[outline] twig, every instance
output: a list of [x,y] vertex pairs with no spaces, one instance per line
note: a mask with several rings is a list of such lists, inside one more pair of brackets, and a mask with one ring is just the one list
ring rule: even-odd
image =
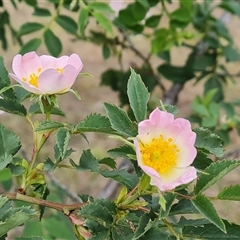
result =
[[21,201],[39,205],[42,206],[48,207],[62,212],[66,215],[69,215],[72,211],[80,209],[82,206],[86,204],[86,203],[68,204],[63,204],[45,200],[32,197],[17,193],[2,193],[0,195],[5,196],[10,200]]

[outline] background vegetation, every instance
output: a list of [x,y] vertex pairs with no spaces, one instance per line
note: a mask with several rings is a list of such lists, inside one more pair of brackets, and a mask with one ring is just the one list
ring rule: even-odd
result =
[[[61,107],[67,111],[68,119],[75,124],[91,112],[95,111],[100,113],[104,112],[102,105],[102,101],[112,101],[128,110],[131,117],[126,90],[127,80],[129,76],[129,66],[133,67],[141,76],[148,89],[152,93],[149,110],[154,109],[158,104],[158,99],[162,99],[167,104],[177,104],[180,110],[180,116],[188,117],[192,121],[193,125],[207,127],[221,136],[228,151],[233,150],[238,146],[239,117],[238,113],[239,99],[239,85],[238,81],[239,73],[239,29],[240,5],[238,1],[231,0],[227,1],[169,1],[160,0],[132,1],[113,1],[109,2],[97,1],[32,1],[13,1],[0,1],[0,40],[2,45],[1,54],[4,58],[6,67],[11,73],[11,62],[14,55],[18,52],[22,54],[34,50],[41,54],[50,54],[56,57],[65,54],[76,52],[81,58],[84,64],[84,72],[88,72],[95,76],[95,79],[84,77],[79,79],[75,86],[83,99],[80,103],[71,95],[62,96],[60,102]],[[96,197],[106,185],[106,180],[96,178],[88,173],[65,175],[61,169],[54,176],[49,175],[49,182],[53,182],[51,191],[55,191],[54,199],[66,198],[63,191],[58,189],[64,185],[56,181],[55,177],[61,176],[60,182],[72,181],[69,192],[87,193]],[[26,136],[31,134],[24,120],[20,117],[13,118],[10,114],[5,114],[0,117],[4,125],[21,136],[23,148],[28,156],[31,143]],[[116,142],[108,141],[103,135],[89,134],[88,139],[94,153],[98,157],[104,156],[107,149],[112,147]],[[50,218],[46,220],[46,224],[39,226],[39,231],[49,231],[48,226],[60,229],[63,222],[60,215],[56,216],[51,214]],[[223,207],[217,205],[222,215],[228,214],[230,218],[239,224],[240,220],[236,211],[229,213],[227,205]],[[73,138],[70,144],[74,149],[90,148],[87,142]],[[1,173],[4,189],[15,188],[8,173]],[[238,182],[239,177],[237,169],[227,178],[222,180],[231,183]],[[29,222],[24,231],[29,234],[32,228],[33,222]],[[211,195],[219,189],[220,183],[209,190]],[[42,153],[43,158],[51,151],[45,147]],[[59,231],[59,237],[70,238],[70,235],[63,235]],[[70,202],[75,196],[68,196]],[[50,139],[49,145],[55,141]],[[82,184],[73,184],[77,182],[82,182]],[[122,9],[118,9],[121,4]]]

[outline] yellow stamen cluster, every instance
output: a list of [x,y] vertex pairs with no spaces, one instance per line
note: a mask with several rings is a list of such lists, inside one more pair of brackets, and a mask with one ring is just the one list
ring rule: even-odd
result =
[[153,138],[149,144],[146,144],[140,143],[140,151],[142,156],[142,160],[143,164],[150,167],[154,169],[160,174],[165,174],[170,170],[177,165],[177,161],[178,153],[180,151],[177,146],[173,143],[173,139],[171,138],[165,139],[162,134],[157,138]]
[[61,75],[63,73],[63,69],[61,68],[56,68],[56,71],[60,73]]
[[24,77],[23,80],[23,81],[27,82],[36,87],[38,87],[38,80],[40,73],[42,70],[41,68],[38,68],[38,73],[36,74],[34,73],[30,74],[29,79],[28,79]]

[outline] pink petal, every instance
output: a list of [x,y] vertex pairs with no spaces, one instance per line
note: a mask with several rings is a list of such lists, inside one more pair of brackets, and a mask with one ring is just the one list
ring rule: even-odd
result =
[[56,58],[52,56],[46,55],[44,55],[40,56],[40,57],[43,67],[44,72],[46,69],[50,69],[52,68],[56,70],[58,68],[64,68],[67,64],[69,57],[67,56],[63,56],[59,58]]
[[28,53],[27,53],[22,56],[19,54],[14,57],[12,65],[13,72],[21,79],[23,78],[27,78],[33,73],[37,73],[39,68],[42,68],[42,65],[38,55],[34,52],[30,52]]
[[153,179],[152,184],[156,186],[162,191],[170,190],[175,188],[176,187],[181,185],[190,183],[192,181],[197,178],[197,173],[195,168],[193,167],[188,167],[184,168],[174,168],[168,176],[161,176],[161,181],[155,178]]
[[188,166],[192,163],[196,156],[197,152],[196,148],[194,146],[196,138],[196,133],[191,130],[191,126],[189,121],[185,119],[181,118],[177,118],[169,129],[170,131],[170,135],[171,135],[173,139],[175,144],[176,144],[180,151],[178,154],[179,158],[177,165],[179,167],[184,167]]
[[75,67],[77,71],[77,76],[82,69],[83,67],[83,64],[79,56],[78,55],[74,53],[75,54],[70,55],[69,59],[67,64],[71,65]]
[[19,77],[14,74],[10,73],[9,74],[10,76],[19,83],[20,83],[23,88],[32,93],[38,94],[42,94],[40,90],[34,86],[26,82],[25,82],[18,78]]
[[57,71],[54,69],[48,69],[41,74],[40,75],[38,81],[38,87],[40,91],[44,94],[50,94],[63,93],[69,90],[72,86],[76,79],[76,70],[73,66],[69,65],[64,68],[62,75]]
[[[146,174],[148,174],[151,178],[151,184],[156,186],[162,191],[170,190],[180,185],[191,182],[193,180],[197,177],[196,170],[195,168],[189,166],[195,158],[197,153],[196,149],[194,146],[196,138],[196,134],[191,130],[191,125],[189,121],[182,118],[178,118],[174,120],[174,116],[172,114],[161,111],[157,107],[150,115],[148,120],[145,120],[139,123],[139,134],[134,140],[134,144],[136,149],[136,153],[138,164]],[[177,145],[177,148],[181,151],[177,155],[177,166],[173,168],[165,174],[159,174],[156,170],[151,167],[144,165],[142,159],[142,155],[140,151],[140,142],[145,143],[150,143],[154,137],[159,137],[159,135],[163,135],[166,140],[170,138],[173,139],[173,143]]]
[[169,125],[170,127],[174,120],[174,118],[173,114],[172,114],[162,111],[158,108],[157,108],[149,115],[149,119],[143,121],[138,124],[138,132],[143,142],[147,142],[151,140],[152,138],[157,137],[161,134],[167,137],[169,137],[168,131]]

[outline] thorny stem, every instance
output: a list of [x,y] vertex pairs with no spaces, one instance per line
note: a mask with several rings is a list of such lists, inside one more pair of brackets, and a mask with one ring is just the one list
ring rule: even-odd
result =
[[32,197],[17,193],[4,193],[6,194],[1,194],[2,196],[6,196],[9,200],[20,201],[26,202],[34,204],[51,208],[62,212],[66,215],[68,216],[72,211],[82,208],[82,206],[86,204],[86,203],[68,204],[63,204],[45,200]]

